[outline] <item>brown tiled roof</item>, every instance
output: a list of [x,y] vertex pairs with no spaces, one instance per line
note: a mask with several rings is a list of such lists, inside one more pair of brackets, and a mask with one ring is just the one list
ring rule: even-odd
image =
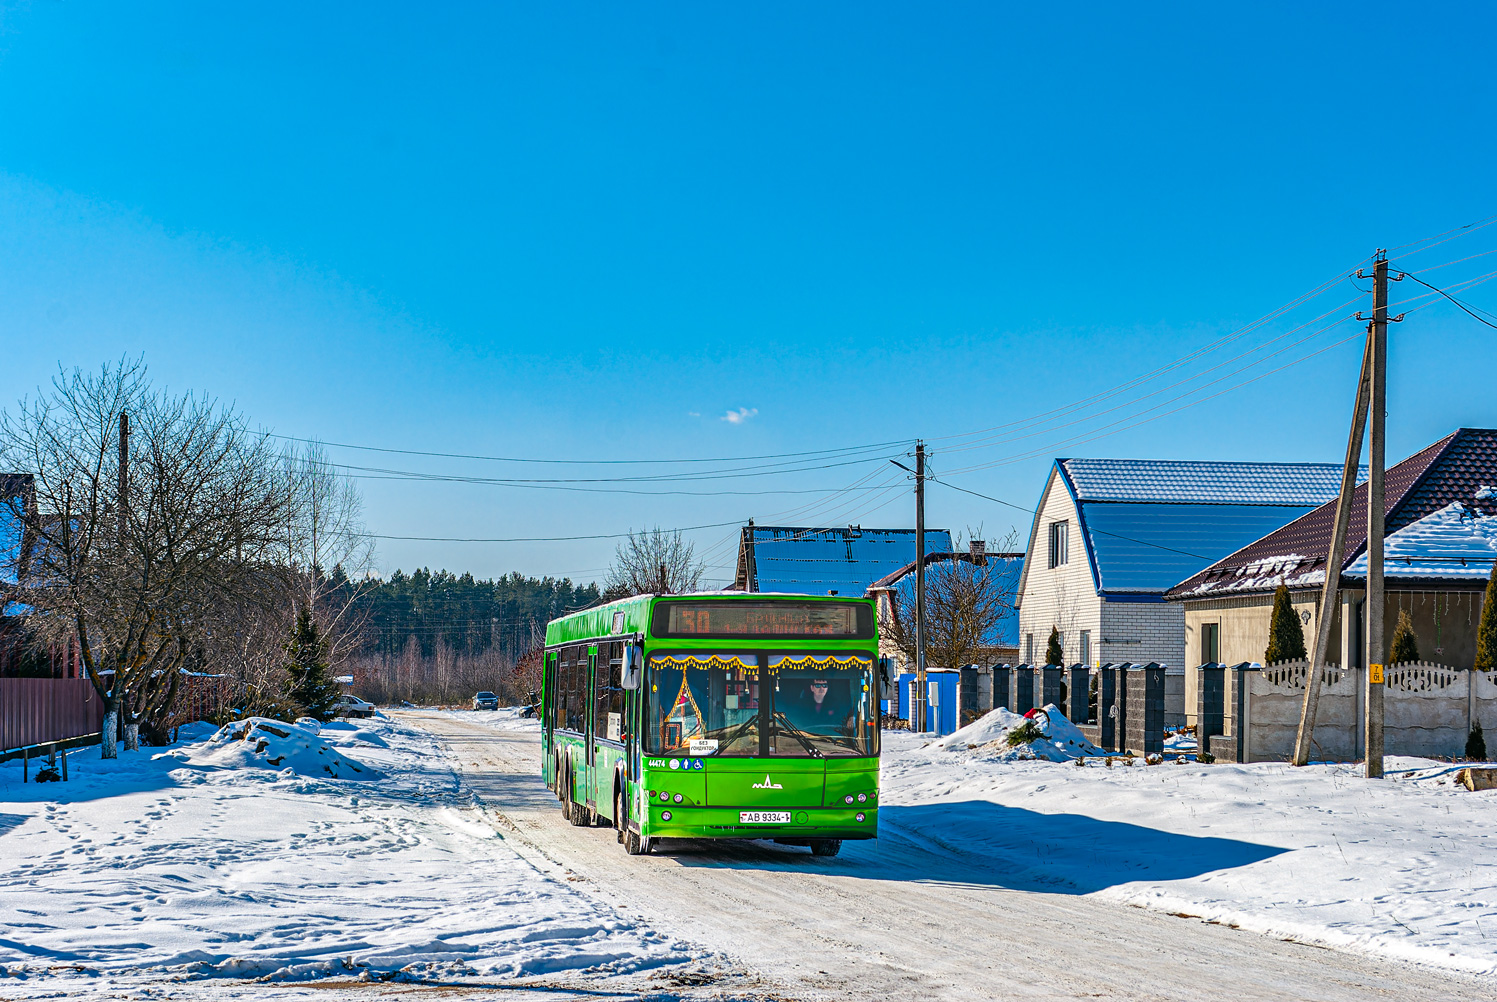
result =
[[[1324,583],[1324,567],[1335,525],[1336,501],[1330,501],[1287,525],[1228,556],[1166,592],[1166,599],[1200,598],[1271,591],[1281,583],[1294,587],[1318,587]],[[1497,485],[1497,429],[1461,429],[1388,469],[1385,478],[1385,533],[1393,532],[1456,501],[1476,505],[1472,495],[1480,485]],[[1342,571],[1363,552],[1366,542],[1367,484],[1356,486]]]

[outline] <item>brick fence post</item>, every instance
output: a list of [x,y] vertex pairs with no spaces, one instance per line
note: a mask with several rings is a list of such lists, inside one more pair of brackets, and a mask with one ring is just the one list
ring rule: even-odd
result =
[[1125,729],[1126,748],[1148,755],[1162,753],[1164,745],[1164,668],[1156,662],[1134,667],[1127,672],[1127,696],[1128,710]]
[[1196,735],[1199,753],[1210,753],[1211,737],[1225,733],[1225,667],[1219,663],[1207,663],[1196,669],[1198,674],[1197,697],[1197,722]]
[[1011,708],[1010,695],[1010,677],[1012,673],[1010,666],[1006,665],[994,666],[992,677],[992,704],[995,709],[999,707]]

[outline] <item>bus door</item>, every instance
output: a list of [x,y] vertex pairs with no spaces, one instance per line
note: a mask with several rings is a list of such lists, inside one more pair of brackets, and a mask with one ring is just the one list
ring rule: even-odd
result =
[[597,735],[595,725],[599,684],[598,667],[598,646],[590,645],[587,649],[590,684],[584,708],[585,716],[585,790],[589,792],[586,799],[596,804],[597,800],[593,792],[596,788],[595,764]]
[[545,653],[543,664],[542,708],[543,744],[543,771],[549,785],[555,788],[556,777],[552,775],[553,765],[554,734],[556,717],[557,679],[557,653],[553,651]]

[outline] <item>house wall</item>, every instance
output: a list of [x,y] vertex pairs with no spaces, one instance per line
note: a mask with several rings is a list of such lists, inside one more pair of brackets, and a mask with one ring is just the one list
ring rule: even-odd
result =
[[1184,627],[1184,611],[1175,603],[1135,603],[1104,600],[1101,606],[1102,638],[1101,651],[1093,654],[1101,663],[1114,662],[1148,663],[1155,662],[1172,667],[1184,667],[1186,655]]
[[[1101,659],[1102,602],[1096,591],[1075,505],[1057,471],[1052,468],[1026,559],[1024,590],[1019,609],[1019,660],[1029,660],[1025,638],[1034,637],[1034,661],[1043,662],[1046,643],[1052,626],[1061,630],[1066,664],[1080,662],[1080,632],[1090,631],[1092,664]],[[1069,563],[1053,569],[1048,567],[1049,524],[1062,520],[1069,523]]]
[[[1185,664],[1194,669],[1204,662],[1201,625],[1213,623],[1219,625],[1218,660],[1228,666],[1243,662],[1262,663],[1268,644],[1273,595],[1269,593],[1170,604],[1183,606],[1184,628],[1183,640]],[[1314,643],[1319,592],[1306,590],[1291,593],[1291,603],[1305,631],[1307,653]],[[1188,724],[1196,723],[1198,672],[1186,672],[1185,706]],[[1341,618],[1338,613],[1333,624],[1327,660],[1335,664],[1341,664]]]

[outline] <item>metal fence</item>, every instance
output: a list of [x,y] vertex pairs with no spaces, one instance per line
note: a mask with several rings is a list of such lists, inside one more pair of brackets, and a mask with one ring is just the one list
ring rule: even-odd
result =
[[89,679],[0,678],[0,751],[75,738],[100,732],[102,726],[103,706]]

